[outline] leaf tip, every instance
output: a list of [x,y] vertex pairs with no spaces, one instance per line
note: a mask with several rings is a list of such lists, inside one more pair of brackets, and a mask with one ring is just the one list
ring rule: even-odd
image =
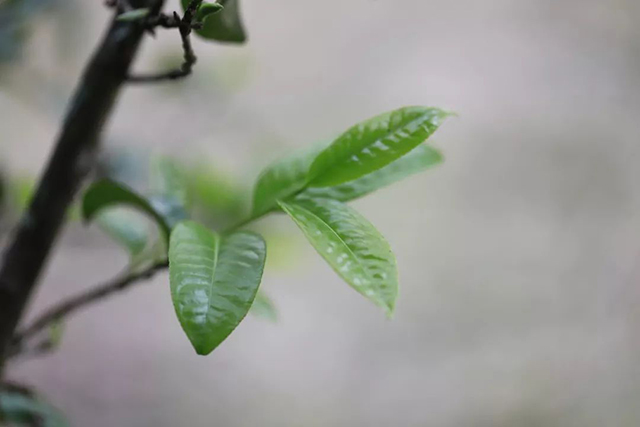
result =
[[192,343],[195,351],[198,356],[208,356],[215,348],[216,347],[211,348],[210,346],[205,346],[199,345],[193,342]]

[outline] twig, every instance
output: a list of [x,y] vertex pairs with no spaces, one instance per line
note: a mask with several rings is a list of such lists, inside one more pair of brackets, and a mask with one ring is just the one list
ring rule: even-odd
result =
[[147,21],[147,29],[153,32],[153,28],[159,26],[165,28],[178,28],[182,40],[183,56],[183,62],[179,68],[158,74],[142,75],[129,75],[127,81],[133,83],[150,83],[167,80],[174,80],[186,77],[192,73],[193,67],[198,60],[193,50],[190,37],[192,30],[201,28],[201,24],[194,21],[196,12],[203,0],[192,0],[186,9],[182,18],[175,12],[172,17],[165,15],[160,15]]
[[[106,282],[56,305],[47,310],[28,326],[14,335],[11,348],[10,355],[14,357],[21,353],[25,341],[41,332],[53,323],[69,315],[118,292],[120,292],[143,280],[151,277],[156,273],[167,268],[169,263],[165,262],[157,263],[146,269],[140,272],[132,274],[126,274]],[[46,344],[36,346],[40,350],[46,346]]]
[[[4,255],[0,269],[0,378],[6,355],[20,317],[33,291],[53,245],[62,227],[68,208],[84,180],[94,167],[101,132],[108,119],[145,32],[144,26],[128,22],[120,22],[114,19],[102,42],[88,65],[72,100],[54,150],[29,207],[18,226]],[[165,0],[136,0],[134,5],[149,7],[151,17],[160,13]]]
[[[15,334],[11,342],[11,346],[8,353],[8,358],[14,358],[18,356],[38,356],[49,352],[55,348],[47,338],[29,349],[25,348],[25,342],[63,318],[116,293],[122,291],[151,277],[156,273],[168,268],[168,261],[157,263],[138,273],[122,275],[102,284],[96,286],[78,295],[69,298],[50,308],[34,320],[31,324]],[[243,227],[263,217],[268,211],[258,215],[251,216],[244,220],[223,231],[222,234],[226,234]]]

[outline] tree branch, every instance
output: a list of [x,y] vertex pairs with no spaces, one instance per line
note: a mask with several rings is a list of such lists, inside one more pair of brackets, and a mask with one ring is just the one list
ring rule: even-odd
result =
[[[61,228],[68,208],[85,178],[94,167],[99,137],[112,109],[145,32],[145,26],[138,22],[117,21],[115,13],[110,27],[86,69],[69,108],[55,148],[29,207],[18,226],[5,254],[0,267],[0,378],[13,333],[39,277]],[[165,0],[129,0],[134,8],[149,7],[151,16],[158,16]]]
[[78,295],[72,297],[50,308],[41,315],[28,326],[16,334],[12,340],[10,355],[13,356],[20,354],[26,340],[35,336],[54,323],[82,309],[116,293],[123,291],[129,288],[133,285],[151,277],[158,272],[164,270],[168,267],[168,262],[164,261],[155,264],[140,272],[122,275],[90,289]]
[[165,28],[178,28],[182,40],[183,56],[183,63],[179,68],[162,73],[146,75],[130,75],[127,80],[131,83],[150,83],[167,80],[174,80],[186,77],[192,73],[193,67],[198,60],[193,50],[190,37],[192,30],[200,28],[201,24],[194,21],[196,12],[203,0],[192,0],[186,9],[182,19],[175,11],[172,17],[162,14],[154,18],[147,20],[148,29],[151,31],[158,26]]

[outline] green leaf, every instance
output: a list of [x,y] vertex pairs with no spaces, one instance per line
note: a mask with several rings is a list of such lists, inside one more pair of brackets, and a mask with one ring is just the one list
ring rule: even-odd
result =
[[[242,43],[246,41],[246,36],[240,12],[239,0],[227,0],[219,2],[225,7],[223,10],[214,14],[209,16],[204,22],[202,29],[196,31],[197,34],[206,39],[232,43]],[[182,6],[186,9],[191,0],[182,0]]]
[[90,221],[101,211],[106,208],[121,205],[129,206],[138,209],[147,214],[155,220],[168,240],[171,230],[170,226],[166,219],[152,206],[148,200],[138,194],[133,190],[128,188],[121,184],[108,180],[101,180],[91,185],[85,194],[82,203],[82,213],[85,221]]
[[358,178],[386,166],[409,152],[432,135],[450,113],[436,108],[418,107],[406,107],[377,116],[354,126],[339,137],[314,160],[309,173],[309,185],[313,187],[326,187],[338,185]]
[[150,232],[146,218],[135,212],[123,207],[114,207],[104,210],[97,215],[96,221],[100,229],[101,229],[117,243],[124,247],[129,251],[131,258],[135,257],[142,253],[147,246],[150,239]]
[[168,224],[171,229],[179,222],[189,218],[188,212],[191,205],[190,195],[188,189],[188,184],[185,169],[174,160],[164,156],[160,156],[153,159],[151,166],[150,181],[150,191],[152,195],[148,198],[151,205],[165,220]]
[[[24,213],[28,208],[36,189],[37,183],[35,177],[20,176],[12,179],[9,183],[7,198],[8,206],[14,210],[16,214],[20,215]],[[79,206],[74,202],[69,208],[67,214],[67,219],[75,221],[79,219]]]
[[152,159],[150,175],[150,191],[153,196],[160,196],[164,199],[168,199],[177,205],[182,205],[185,212],[190,204],[190,197],[188,189],[188,182],[185,168],[173,159],[163,156]]
[[25,211],[28,207],[35,190],[37,184],[35,178],[31,177],[22,176],[13,179],[10,183],[9,193],[11,197],[10,201],[19,214]]
[[176,226],[170,238],[169,259],[170,283],[173,302],[179,321],[197,353],[201,355],[209,354],[233,331],[247,314],[255,298],[262,276],[266,255],[266,246],[261,236],[248,232],[237,232],[223,237],[192,221],[185,221]]
[[190,168],[188,175],[189,191],[193,199],[192,202],[199,214],[206,219],[216,222],[225,221],[234,221],[246,211],[245,191],[236,184],[233,178],[227,175],[213,166],[209,164],[207,165],[200,165]]
[[252,215],[255,216],[265,213],[277,207],[278,205],[277,201],[288,198],[305,188],[309,169],[313,161],[321,150],[316,147],[314,148],[284,159],[280,160],[266,168],[259,176],[255,186],[253,196],[253,206]]
[[57,409],[39,399],[35,396],[29,396],[24,394],[11,391],[0,391],[0,421],[5,421],[17,426],[31,426],[36,425],[46,427],[68,427],[68,423]]
[[306,188],[297,198],[327,198],[339,200],[344,202],[356,199],[366,195],[378,189],[389,185],[417,173],[437,165],[443,161],[442,154],[437,150],[425,144],[421,144],[410,152],[394,162],[380,169],[355,180],[331,187]]
[[58,320],[51,323],[48,331],[49,337],[49,344],[54,348],[58,348],[62,341],[65,329],[65,325],[62,320]]
[[250,313],[255,316],[274,323],[278,320],[277,311],[273,303],[269,297],[263,292],[259,290],[251,307]]
[[198,9],[196,16],[196,20],[204,22],[209,16],[219,12],[225,8],[221,4],[217,3],[209,3],[203,2]]
[[385,310],[389,318],[393,313],[398,291],[398,285],[396,261],[389,245],[381,234],[363,217],[354,210],[339,201],[328,199],[305,199],[292,202],[280,202],[280,206],[298,225],[314,248],[345,281],[357,291]]
[[150,10],[147,8],[141,8],[122,13],[115,20],[120,21],[129,22],[139,20],[148,16]]

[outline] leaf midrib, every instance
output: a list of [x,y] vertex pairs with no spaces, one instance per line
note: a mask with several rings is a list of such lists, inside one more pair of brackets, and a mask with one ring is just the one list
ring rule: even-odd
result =
[[[329,229],[347,249],[350,254],[354,257],[358,265],[364,273],[368,280],[375,283],[375,279],[371,276],[370,276],[368,271],[362,263],[361,259],[355,254],[351,248],[343,239],[330,225],[317,215],[299,204],[294,205],[303,210],[309,214],[313,217],[317,219]],[[382,304],[385,309],[390,309],[385,302],[376,297],[375,301]],[[334,270],[338,275],[342,277],[342,274],[335,268],[330,264]],[[288,206],[287,202],[279,202],[285,206]],[[299,222],[294,216],[294,221]],[[372,296],[368,296],[369,298]]]
[[[316,174],[313,178],[308,181],[312,183],[320,177],[330,173],[331,172],[343,167],[344,163],[347,163],[351,157],[361,152],[366,148],[376,144],[380,141],[387,138],[396,133],[401,129],[417,122],[422,122],[428,114],[428,112],[422,112],[418,117],[406,123],[392,131],[387,131],[384,135],[377,138],[372,142],[364,146],[360,146],[353,150],[346,150],[348,154],[328,168]],[[432,134],[430,132],[425,141]],[[387,120],[391,121],[391,115]],[[313,164],[310,169],[314,169]]]
[[211,282],[208,288],[207,297],[207,307],[206,314],[207,324],[209,321],[209,316],[212,308],[211,305],[212,294],[215,281],[215,276],[218,262],[219,258],[219,250],[221,243],[222,237],[215,233],[212,233],[215,239],[215,243],[214,252],[213,262],[211,274]]

